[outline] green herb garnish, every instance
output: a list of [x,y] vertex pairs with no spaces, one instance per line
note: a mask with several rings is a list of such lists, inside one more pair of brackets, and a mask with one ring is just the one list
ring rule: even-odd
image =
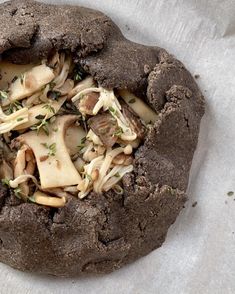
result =
[[6,178],[5,178],[1,180],[2,184],[8,187],[10,187],[10,180]]
[[[49,123],[46,118],[46,116],[37,115],[39,116],[35,117],[40,121],[39,124],[34,125],[29,129],[36,131],[37,131],[37,135],[40,131],[41,130],[43,130],[48,137],[49,135],[49,126],[48,128]],[[40,118],[43,117],[42,119]]]
[[74,81],[81,81],[82,79],[81,74],[79,72],[75,74],[74,77]]
[[[49,135],[49,129],[48,124],[49,126],[49,120],[47,120],[47,116],[38,114],[35,118],[39,120],[39,124],[34,125],[29,129],[34,130],[36,130],[38,134],[40,130],[42,130],[47,134],[45,135]],[[55,113],[55,109],[49,104],[47,104],[42,107],[48,110],[48,111],[53,113],[54,115]]]
[[19,78],[17,76],[14,76],[11,82],[13,83]]
[[81,143],[77,146],[79,150],[79,151],[83,151],[81,150],[85,147],[86,137],[83,137],[80,142]]
[[136,102],[136,100],[137,99],[133,98],[129,100],[128,103],[132,104]]
[[109,107],[109,110],[111,114],[115,115],[117,111],[112,107]]
[[[13,191],[16,197],[20,199],[21,199],[21,195],[22,193],[20,188],[18,187],[14,189],[13,190]],[[6,179],[3,179],[1,180],[2,184],[10,188],[11,188],[10,185],[10,180],[5,178]]]
[[84,144],[86,141],[86,137],[83,137],[81,140],[81,144]]
[[17,117],[17,122],[24,120],[24,118],[20,117],[18,119]]
[[124,133],[121,127],[120,127],[114,132],[113,136],[115,136],[119,137]]
[[7,110],[6,109],[6,114],[11,114],[17,111],[18,110],[22,109],[23,108],[22,104],[18,101],[17,100],[11,103],[10,104]]
[[21,196],[22,192],[20,188],[18,187],[13,190],[13,191],[16,197],[20,199],[21,199]]
[[23,85],[25,77],[25,75],[24,74],[20,74],[19,78],[22,85]]
[[234,192],[232,191],[230,191],[226,194],[229,196],[233,196],[234,194]]
[[82,150],[85,146],[85,144],[80,144],[76,147],[78,147],[79,151],[83,151]]
[[0,91],[0,99],[2,100],[6,100],[8,98],[8,94],[7,91]]
[[56,83],[54,82],[50,82],[49,85],[51,91],[56,85]]
[[73,71],[72,79],[77,82],[79,82],[79,81],[83,80],[86,75],[86,73],[80,65],[76,65]]
[[54,110],[54,106],[53,108],[50,104],[46,104],[42,107],[44,108],[48,110],[48,111],[53,113],[54,115],[56,113],[55,108]]
[[30,196],[32,197],[28,197],[28,201],[34,203],[35,203],[35,201],[34,196]]
[[35,118],[39,120],[42,120],[47,116],[43,115],[37,115]]
[[48,148],[48,154],[46,155],[51,156],[55,156],[56,152],[56,143],[53,143],[49,145],[46,143],[41,143],[41,145],[45,147],[47,150]]
[[90,175],[86,173],[85,176],[89,181],[92,181],[92,177]]
[[118,172],[113,176],[119,178],[120,178],[120,174]]

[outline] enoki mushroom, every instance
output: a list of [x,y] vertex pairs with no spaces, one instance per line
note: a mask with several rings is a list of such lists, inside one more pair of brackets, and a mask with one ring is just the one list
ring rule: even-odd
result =
[[[21,195],[24,200],[28,200],[37,204],[60,208],[65,205],[68,197],[77,196],[81,199],[87,196],[90,192],[103,193],[112,189],[118,194],[123,192],[121,179],[127,174],[133,171],[133,157],[134,149],[138,147],[143,138],[139,135],[144,133],[141,128],[145,128],[146,121],[150,117],[153,122],[156,117],[154,111],[140,99],[125,90],[118,93],[124,98],[121,103],[114,90],[101,87],[92,77],[80,71],[76,75],[77,65],[73,64],[71,56],[64,52],[57,52],[48,60],[43,60],[41,65],[33,66],[14,81],[9,81],[9,88],[1,92],[6,99],[0,103],[0,132],[3,142],[9,149],[11,140],[13,140],[14,154],[14,159],[1,161],[1,174],[3,178],[10,188],[22,190]],[[131,115],[126,115],[125,108],[130,109],[129,96],[138,102],[130,111]],[[138,104],[144,109],[144,113],[139,111]],[[74,76],[78,76],[79,82]]]

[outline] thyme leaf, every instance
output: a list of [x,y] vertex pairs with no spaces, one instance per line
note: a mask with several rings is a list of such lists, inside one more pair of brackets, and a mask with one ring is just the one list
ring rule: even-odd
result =
[[56,152],[56,143],[53,143],[49,145],[46,143],[41,143],[41,145],[45,147],[48,151],[48,154],[46,155],[51,156],[55,156]]
[[120,127],[114,132],[113,136],[115,136],[120,137],[123,133],[123,131],[121,127]]
[[49,123],[46,118],[48,117],[39,115],[36,117],[39,121],[39,123],[34,125],[29,129],[36,131],[37,131],[37,135],[42,129],[44,131],[47,136],[49,136],[49,126],[48,128]]
[[7,91],[0,91],[0,99],[3,100],[7,99],[8,98],[8,94]]
[[24,118],[20,117],[18,119],[17,117],[17,122],[24,120]]
[[10,180],[6,178],[2,179],[1,180],[2,184],[8,187],[10,187]]
[[55,107],[53,107],[49,104],[45,104],[43,107],[43,108],[48,110],[48,111],[53,113],[54,115],[56,112],[54,108]]
[[129,100],[128,103],[132,104],[136,102],[136,100],[137,99],[133,98]]

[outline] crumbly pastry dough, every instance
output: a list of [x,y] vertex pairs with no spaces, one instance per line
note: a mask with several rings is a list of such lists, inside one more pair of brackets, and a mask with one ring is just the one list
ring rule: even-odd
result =
[[[20,270],[62,276],[72,276],[110,272],[152,251],[163,243],[168,229],[175,220],[187,199],[186,192],[190,167],[197,142],[201,118],[204,112],[204,99],[193,78],[181,62],[159,47],[149,47],[133,43],[125,39],[116,25],[106,16],[100,12],[76,6],[55,6],[29,1],[16,0],[0,4],[0,50],[3,60],[20,64],[25,63],[30,70],[29,64],[37,64],[53,55],[56,51],[65,50],[71,52],[72,61],[80,64],[93,80],[87,80],[76,90],[69,81],[62,91],[72,88],[71,100],[75,94],[88,88],[106,89],[110,93],[114,89],[115,95],[125,96],[127,90],[150,106],[157,115],[156,120],[148,130],[141,145],[131,140],[131,130],[126,130],[125,146],[127,155],[134,149],[133,169],[126,167],[122,180],[122,189],[108,189],[113,183],[112,175],[105,173],[106,181],[102,180],[96,183],[98,193],[92,191],[83,199],[69,195],[75,190],[72,186],[63,191],[55,187],[48,187],[48,192],[38,192],[35,196],[37,203],[25,202],[15,197],[11,191],[4,186],[0,187],[0,261]],[[22,167],[32,173],[35,163],[28,150],[25,146],[20,155],[25,158],[25,166],[17,165],[18,180],[13,180],[13,186],[23,185],[26,180],[40,186],[31,174],[27,179],[21,173]],[[98,156],[92,160],[89,148],[85,149],[87,158],[91,159],[87,170],[96,164],[100,167],[103,163],[98,161],[105,158],[103,149],[96,147]],[[30,105],[39,99],[35,96],[23,107],[24,123],[28,123]],[[4,157],[6,153],[11,155],[1,143],[1,159],[8,174],[12,176],[6,164],[10,158]],[[62,87],[65,81],[66,67],[56,80],[58,88]],[[75,167],[78,171],[84,163],[76,159]],[[55,193],[57,199],[46,199],[48,193]],[[90,133],[91,142],[98,143],[97,137]],[[32,78],[29,84],[38,87],[38,81]],[[48,81],[54,78],[48,70]],[[126,122],[121,117],[119,126]],[[91,176],[96,179],[98,173],[94,172]],[[4,140],[8,140],[7,134],[3,134]],[[103,186],[107,192],[98,190]],[[105,107],[104,99],[100,106]],[[103,165],[102,173],[107,168]],[[125,160],[122,156],[118,161]],[[72,157],[71,149],[68,154]]]

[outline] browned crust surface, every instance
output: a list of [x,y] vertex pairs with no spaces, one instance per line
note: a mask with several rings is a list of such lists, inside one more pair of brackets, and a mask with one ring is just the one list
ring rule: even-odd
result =
[[102,273],[109,272],[148,253],[162,244],[169,227],[175,220],[186,200],[185,191],[187,187],[189,172],[198,137],[200,121],[204,111],[204,99],[193,78],[181,63],[162,49],[157,47],[148,47],[130,42],[124,38],[115,24],[106,16],[100,12],[80,7],[48,5],[36,2],[17,0],[0,4],[0,52],[3,57],[17,63],[26,63],[46,57],[53,48],[72,50],[75,61],[80,63],[102,86],[112,88],[126,88],[146,97],[148,103],[160,113],[154,127],[148,135],[144,144],[136,151],[134,172],[125,176],[123,182],[125,194],[120,196],[111,191],[101,195],[91,194],[84,200],[70,199],[64,208],[54,210],[28,203],[22,203],[1,186],[0,191],[0,261],[20,270],[64,276],[71,276],[92,273]]

